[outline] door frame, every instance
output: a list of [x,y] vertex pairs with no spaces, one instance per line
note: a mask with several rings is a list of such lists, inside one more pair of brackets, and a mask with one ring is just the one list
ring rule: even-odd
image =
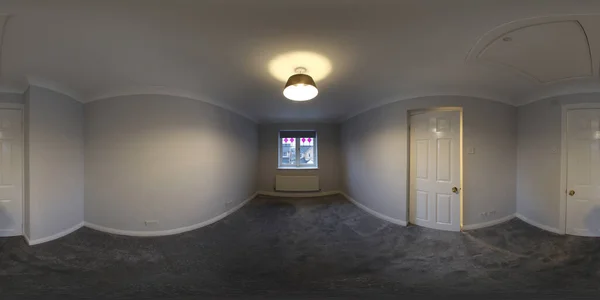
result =
[[414,109],[407,109],[406,116],[406,125],[407,157],[406,165],[407,163],[406,196],[406,224],[410,225],[411,180],[411,150],[411,116],[418,114],[430,112],[448,111],[453,112],[459,112],[460,125],[459,132],[459,156],[460,178],[459,195],[460,209],[459,216],[460,231],[463,231],[464,196],[464,168],[463,164],[464,160],[464,150],[463,146],[464,142],[463,133],[464,114],[463,107],[438,107]]
[[600,109],[600,103],[581,103],[577,104],[564,104],[561,108],[561,150],[560,157],[561,155],[560,180],[559,200],[560,205],[559,212],[559,233],[566,234],[567,210],[567,176],[568,166],[567,162],[568,158],[567,148],[567,123],[568,113],[570,110],[591,109]]
[[21,185],[21,201],[22,217],[21,232],[20,236],[25,236],[25,222],[26,218],[25,203],[26,199],[25,198],[25,132],[24,107],[25,105],[21,103],[0,103],[0,110],[19,110],[21,113],[21,134],[22,146],[21,161],[20,163],[22,172]]

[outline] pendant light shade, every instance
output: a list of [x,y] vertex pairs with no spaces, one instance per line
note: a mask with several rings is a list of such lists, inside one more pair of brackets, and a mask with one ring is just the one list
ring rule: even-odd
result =
[[284,96],[289,99],[293,101],[305,101],[310,100],[314,98],[318,95],[318,90],[314,81],[312,77],[303,73],[299,73],[291,76],[288,80],[283,91]]

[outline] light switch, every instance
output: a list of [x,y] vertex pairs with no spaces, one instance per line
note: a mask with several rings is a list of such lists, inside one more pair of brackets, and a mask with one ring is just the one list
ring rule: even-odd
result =
[[473,147],[469,147],[467,151],[468,154],[475,154],[475,148]]

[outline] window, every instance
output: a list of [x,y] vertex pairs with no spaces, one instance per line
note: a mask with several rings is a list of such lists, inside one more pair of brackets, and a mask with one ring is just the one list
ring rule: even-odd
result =
[[279,168],[289,168],[296,169],[294,168],[303,169],[301,168],[309,169],[318,167],[317,160],[317,137],[315,131],[279,131]]

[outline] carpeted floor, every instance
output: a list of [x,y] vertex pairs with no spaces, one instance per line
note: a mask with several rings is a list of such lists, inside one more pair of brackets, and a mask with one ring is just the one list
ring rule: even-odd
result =
[[179,235],[155,238],[139,238],[111,235],[84,228],[64,238],[29,248],[22,238],[0,239],[0,299],[293,299],[419,299],[418,295],[434,295],[438,300],[461,295],[461,299],[511,299],[517,294],[533,299],[548,299],[552,294],[558,298],[581,296],[598,300],[600,296],[600,239],[556,235],[537,229],[517,220],[489,228],[461,233],[444,232],[414,226],[402,227],[380,220],[364,212],[340,196],[305,199],[285,199],[260,196],[224,220],[204,228]]

